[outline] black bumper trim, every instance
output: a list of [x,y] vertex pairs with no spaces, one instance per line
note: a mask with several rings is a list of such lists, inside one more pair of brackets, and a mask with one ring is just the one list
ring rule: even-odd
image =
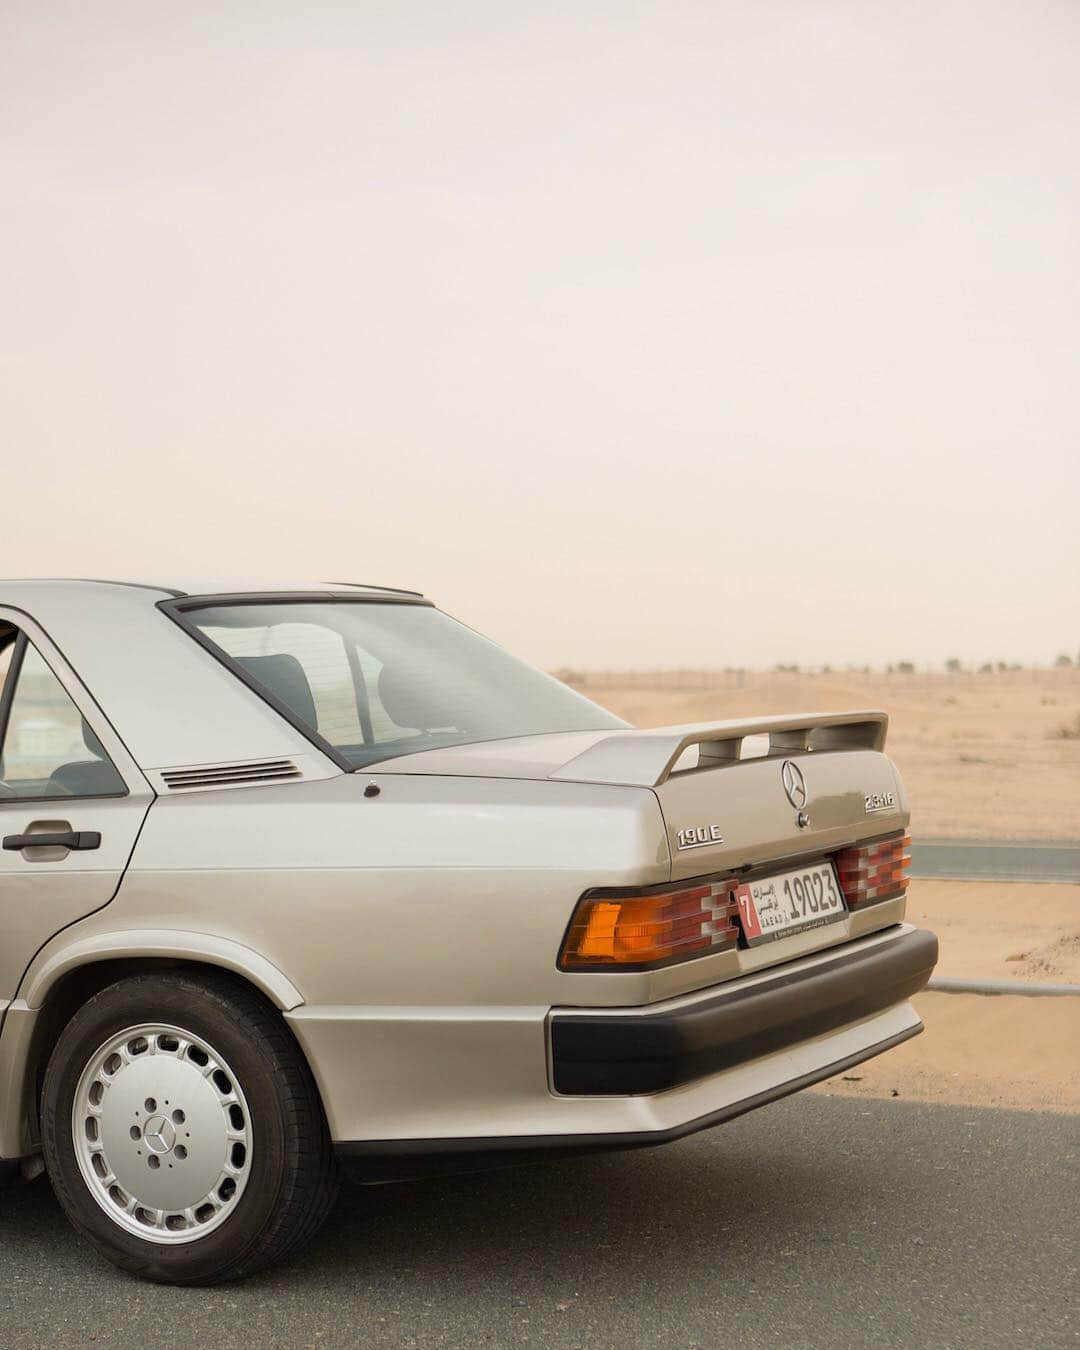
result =
[[819,965],[794,970],[745,989],[720,989],[714,997],[672,1010],[631,1009],[594,1014],[555,1011],[551,1017],[553,1088],[562,1096],[645,1095],[670,1089],[745,1063],[878,1013],[908,998],[926,985],[937,961],[938,943],[933,933],[917,930]]
[[722,1124],[837,1075],[922,1033],[922,1022],[821,1067],[699,1117],[664,1130],[581,1134],[389,1139],[336,1141],[333,1148],[341,1159],[357,1165],[371,1180],[423,1175],[433,1172],[478,1170],[562,1157],[661,1146]]

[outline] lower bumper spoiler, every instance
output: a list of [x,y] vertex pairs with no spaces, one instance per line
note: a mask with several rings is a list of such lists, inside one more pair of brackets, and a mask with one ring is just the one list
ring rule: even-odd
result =
[[676,1141],[727,1122],[839,1074],[918,1035],[924,1029],[920,1022],[857,1051],[724,1107],[666,1129],[592,1134],[486,1136],[466,1138],[336,1141],[335,1152],[360,1181],[377,1182],[478,1171],[554,1158],[578,1157],[600,1152],[649,1148]]

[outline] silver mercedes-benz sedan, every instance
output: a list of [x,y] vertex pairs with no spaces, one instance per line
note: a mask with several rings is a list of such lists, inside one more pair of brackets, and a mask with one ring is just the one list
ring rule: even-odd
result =
[[197,1284],[241,1277],[291,1253],[315,1232],[331,1203],[341,1154],[391,1174],[436,1154],[485,1155],[652,1145],[716,1124],[855,1065],[922,1030],[908,998],[926,983],[937,957],[937,939],[904,923],[908,809],[878,712],[798,715],[639,731],[453,620],[417,593],[363,585],[143,584],[74,580],[0,582],[0,1155],[32,1176],[43,1164],[73,1225],[117,1265],[154,1280]]

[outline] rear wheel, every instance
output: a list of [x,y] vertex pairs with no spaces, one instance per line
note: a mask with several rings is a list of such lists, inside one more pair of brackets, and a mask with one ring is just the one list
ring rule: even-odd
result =
[[116,1265],[146,1278],[171,1283],[211,1283],[244,1277],[288,1255],[317,1231],[335,1195],[334,1159],[322,1109],[308,1066],[280,1016],[248,987],[226,975],[169,973],[128,978],[101,991],[80,1010],[61,1034],[47,1068],[42,1102],[42,1133],[47,1166],[56,1194],[73,1224]]

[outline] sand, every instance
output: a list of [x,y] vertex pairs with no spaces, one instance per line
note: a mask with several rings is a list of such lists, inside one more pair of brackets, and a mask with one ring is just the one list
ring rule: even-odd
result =
[[916,880],[910,884],[907,918],[937,933],[942,950],[937,975],[984,980],[1018,980],[1080,985],[1080,885],[1035,883],[1029,884]]
[[946,675],[909,675],[728,673],[578,674],[569,681],[583,692],[638,726],[670,725],[748,715],[855,708],[883,708],[891,715],[888,748],[903,774],[912,804],[912,828],[915,835],[1003,839],[1080,839],[1080,669]]
[[[927,991],[913,1000],[928,1029],[920,1037],[821,1086],[818,1091],[841,1095],[902,1098],[965,1105],[1080,1112],[1080,997],[1037,997],[958,995]],[[907,918],[938,933],[942,949],[937,974],[978,979],[1019,979],[1032,983],[1080,983],[1080,885],[915,881],[911,886]]]
[[813,1089],[831,1095],[902,1099],[960,1105],[1080,1113],[1080,997],[985,996],[924,992],[913,1000],[926,1026],[924,1034]]

